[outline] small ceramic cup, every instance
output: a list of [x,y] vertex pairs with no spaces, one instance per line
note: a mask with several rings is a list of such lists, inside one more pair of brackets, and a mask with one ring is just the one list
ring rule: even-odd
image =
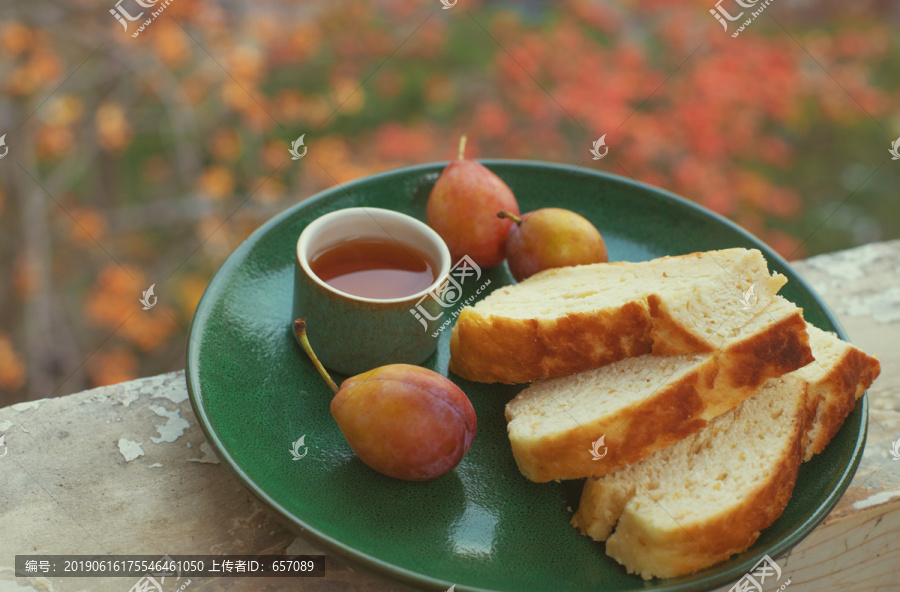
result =
[[[331,212],[313,221],[302,232],[297,243],[292,324],[296,318],[307,318],[307,336],[320,361],[330,370],[350,376],[389,363],[420,364],[434,352],[439,340],[432,335],[440,324],[441,310],[439,302],[433,298],[423,298],[447,280],[451,265],[451,257],[446,244],[436,232],[419,220],[395,211],[368,207],[353,207]],[[328,285],[313,272],[309,263],[316,255],[337,244],[354,239],[390,240],[415,247],[437,265],[437,273],[434,283],[421,292],[400,298],[388,299],[373,299],[345,293]],[[418,314],[424,306],[429,315]]]

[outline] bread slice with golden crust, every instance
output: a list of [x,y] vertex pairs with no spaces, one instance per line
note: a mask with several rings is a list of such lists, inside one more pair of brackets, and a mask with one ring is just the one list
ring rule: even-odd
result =
[[617,262],[552,269],[541,272],[516,285],[503,287],[472,307],[464,307],[452,331],[450,370],[466,379],[481,382],[522,383],[586,370],[652,352],[662,355],[691,354],[717,350],[731,336],[722,328],[736,316],[748,320],[757,314],[787,281],[783,275],[770,273],[765,259],[759,251],[737,248],[656,259],[639,263]]
[[[567,376],[538,381],[518,394],[506,407],[509,436],[514,457],[522,474],[536,482],[604,475],[648,456],[704,428],[710,420],[732,409],[756,392],[766,380],[795,370],[813,361],[801,309],[777,296],[765,309],[741,326],[726,328],[730,338],[722,343],[722,349],[714,352],[675,356],[646,355],[627,359],[602,367]],[[592,452],[593,443],[603,436],[607,453],[598,460]]]
[[832,335],[810,326],[808,330],[816,361],[792,373],[768,381],[762,390],[734,409],[714,419],[707,428],[632,465],[598,479],[588,479],[572,524],[584,534],[606,544],[606,552],[629,570],[647,579],[654,577],[676,577],[707,567],[746,549],[755,542],[761,532],[781,515],[791,496],[801,462],[822,449],[849,413],[848,403],[869,387],[879,372],[878,361]]
[[868,355],[833,334],[808,325],[807,330],[810,337],[810,345],[816,359],[813,363],[797,371],[797,376],[809,382],[811,403],[815,411],[815,418],[809,431],[803,461],[807,461],[822,451],[835,435],[866,390],[880,373],[880,364],[877,357]]
[[606,542],[606,552],[629,571],[647,579],[673,577],[689,573],[717,563],[749,547],[758,537],[760,529],[770,524],[782,513],[792,494],[803,452],[803,435],[810,422],[806,383],[789,375],[772,380],[756,395],[737,408],[717,418],[704,430],[640,462],[597,480],[589,479],[582,494],[580,506],[571,523],[583,533]]

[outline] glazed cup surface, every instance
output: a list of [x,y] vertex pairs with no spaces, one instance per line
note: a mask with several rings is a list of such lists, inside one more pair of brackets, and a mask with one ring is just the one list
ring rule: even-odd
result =
[[[292,322],[298,318],[306,318],[308,338],[320,361],[329,369],[345,375],[354,375],[386,364],[397,363],[420,364],[434,352],[438,339],[432,336],[434,322],[417,317],[413,312],[422,299],[447,279],[451,265],[449,250],[440,236],[424,223],[399,212],[377,208],[360,207],[337,210],[315,220],[303,230],[297,242]],[[365,240],[392,241],[412,247],[426,255],[437,268],[436,278],[428,288],[412,295],[391,299],[373,299],[346,293],[329,286],[312,271],[309,261],[323,251],[348,240]]]

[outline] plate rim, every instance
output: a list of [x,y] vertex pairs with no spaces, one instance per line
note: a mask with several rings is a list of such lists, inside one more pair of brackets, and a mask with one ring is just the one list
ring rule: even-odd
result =
[[[320,549],[370,573],[393,580],[415,589],[430,586],[456,585],[459,592],[502,592],[496,590],[449,582],[401,567],[358,550],[313,527],[288,511],[260,487],[238,466],[214,431],[206,411],[198,397],[200,390],[199,377],[194,369],[199,365],[199,345],[195,345],[195,332],[202,332],[209,317],[207,310],[226,273],[239,265],[250,251],[270,230],[299,211],[324,201],[333,196],[351,192],[357,186],[378,179],[412,173],[442,171],[451,161],[447,160],[397,168],[338,184],[306,198],[278,213],[261,225],[230,253],[208,283],[197,305],[188,331],[185,372],[188,394],[196,418],[208,441],[224,466],[261,502],[295,533],[309,540]],[[686,592],[699,589],[712,590],[738,579],[767,554],[774,559],[800,544],[830,513],[849,486],[862,459],[868,432],[868,396],[866,391],[856,405],[861,405],[861,422],[850,462],[841,474],[835,487],[807,520],[781,541],[728,569],[697,580],[653,587],[656,592]],[[628,185],[657,197],[667,199],[698,214],[712,218],[757,246],[768,259],[775,260],[784,270],[790,281],[798,284],[815,299],[841,339],[848,340],[845,329],[818,293],[791,267],[789,263],[758,237],[727,218],[699,204],[661,188],[637,181],[629,177],[568,164],[529,160],[503,159],[473,159],[489,168],[493,165],[547,169],[559,172],[599,178],[606,181]]]

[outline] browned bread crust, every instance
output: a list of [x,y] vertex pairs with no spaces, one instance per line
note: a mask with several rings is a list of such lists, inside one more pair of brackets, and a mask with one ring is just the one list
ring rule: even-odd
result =
[[[728,348],[710,355],[709,359],[679,379],[666,383],[649,398],[621,408],[594,421],[586,422],[558,434],[538,439],[518,439],[511,430],[510,437],[513,455],[521,472],[529,479],[536,482],[587,477],[599,477],[644,458],[704,428],[709,420],[735,407],[758,390],[767,379],[780,376],[804,366],[813,360],[801,311],[797,309],[794,313],[771,325],[767,329]],[[593,441],[605,434],[606,456],[595,461],[590,454]],[[507,405],[506,418],[510,422],[514,417]]]
[[652,323],[646,306],[641,302],[630,302],[613,311],[600,311],[590,314],[572,314],[550,320],[483,317],[468,306],[463,310],[453,331],[450,343],[450,370],[463,378],[482,382],[521,383],[552,376],[559,376],[612,363],[627,358],[649,353],[651,349],[650,331]]
[[[580,505],[571,522],[581,533],[599,541],[606,541],[606,552],[633,572],[646,577],[673,577],[687,574],[712,565],[748,548],[756,541],[761,530],[768,527],[781,515],[791,496],[800,464],[822,450],[838,430],[857,400],[881,372],[878,360],[847,344],[841,344],[846,348],[837,358],[827,354],[826,344],[820,338],[813,352],[823,352],[822,363],[815,361],[810,365],[781,379],[788,380],[788,394],[800,391],[791,383],[803,385],[803,397],[794,407],[794,426],[790,441],[751,496],[704,520],[695,519],[689,523],[679,522],[677,528],[657,528],[640,519],[638,506],[629,509],[629,501],[645,487],[652,471],[627,467],[602,479],[587,479]],[[679,458],[694,446],[688,438],[677,453]],[[657,454],[674,453],[674,447]],[[671,462],[671,457],[664,457],[660,462]],[[822,333],[810,327],[809,332]],[[655,456],[643,462],[654,462]],[[716,430],[714,422],[708,429]]]
[[650,338],[652,345],[652,354],[657,355],[676,355],[711,352],[715,349],[707,342],[702,340],[694,333],[690,332],[670,315],[660,296],[656,294],[650,294],[647,300],[652,322]]
[[[449,370],[471,381],[515,384],[575,373],[654,351],[657,355],[673,355],[713,351],[716,347],[703,341],[703,329],[686,325],[685,314],[679,321],[663,303],[664,299],[649,288],[645,294],[632,294],[619,305],[547,318],[522,318],[489,313],[478,307],[464,307],[451,332]],[[736,272],[736,277],[726,280],[737,294],[753,282],[758,291],[761,309],[787,280],[779,274],[768,275],[764,258],[757,250],[729,249],[660,258],[642,263],[619,262],[595,265],[609,270],[610,278],[634,265],[664,265],[655,272],[666,278],[666,266],[691,265],[695,262],[715,260],[717,256],[741,260],[737,265],[755,266],[752,272]],[[527,279],[524,283],[553,282],[575,269],[595,266],[578,266],[545,270]],[[684,305],[683,296],[669,295],[671,307]],[[500,294],[510,294],[515,286],[501,289]],[[724,279],[720,277],[711,285],[719,286]],[[707,305],[698,299],[697,308]],[[702,291],[695,285],[695,293]]]
[[814,361],[801,309],[797,309],[795,313],[770,326],[768,330],[733,344],[719,356],[719,365],[730,387],[751,387],[754,393],[769,378],[781,376],[803,367]]
[[803,461],[808,461],[816,454],[820,453],[831,440],[843,424],[846,418],[855,406],[856,402],[871,385],[881,372],[880,363],[876,357],[870,356],[855,348],[850,347],[839,362],[829,371],[826,377],[810,389],[810,400],[814,415],[815,431],[807,443]]
[[[715,359],[711,358],[689,374],[660,388],[650,399],[632,404],[593,422],[585,422],[553,437],[546,437],[528,442],[519,441],[511,434],[512,453],[519,469],[525,477],[536,482],[581,478],[590,476],[599,477],[643,458],[703,428],[707,424],[704,399],[714,392],[718,369]],[[594,461],[590,453],[593,441],[605,434],[606,455],[599,460]],[[510,422],[514,417],[507,407],[506,418]]]
[[[703,523],[689,525],[666,531],[651,540],[644,540],[647,534],[636,522],[638,518],[629,513],[623,514],[614,534],[607,541],[606,550],[609,555],[626,566],[631,573],[638,573],[646,579],[653,577],[674,577],[691,573],[723,561],[734,554],[746,550],[757,540],[761,530],[771,525],[783,512],[792,495],[803,453],[803,435],[811,422],[807,405],[799,405],[797,409],[797,424],[803,428],[795,431],[788,453],[781,457],[763,486],[743,502]],[[652,573],[648,571],[647,566],[652,566]]]

